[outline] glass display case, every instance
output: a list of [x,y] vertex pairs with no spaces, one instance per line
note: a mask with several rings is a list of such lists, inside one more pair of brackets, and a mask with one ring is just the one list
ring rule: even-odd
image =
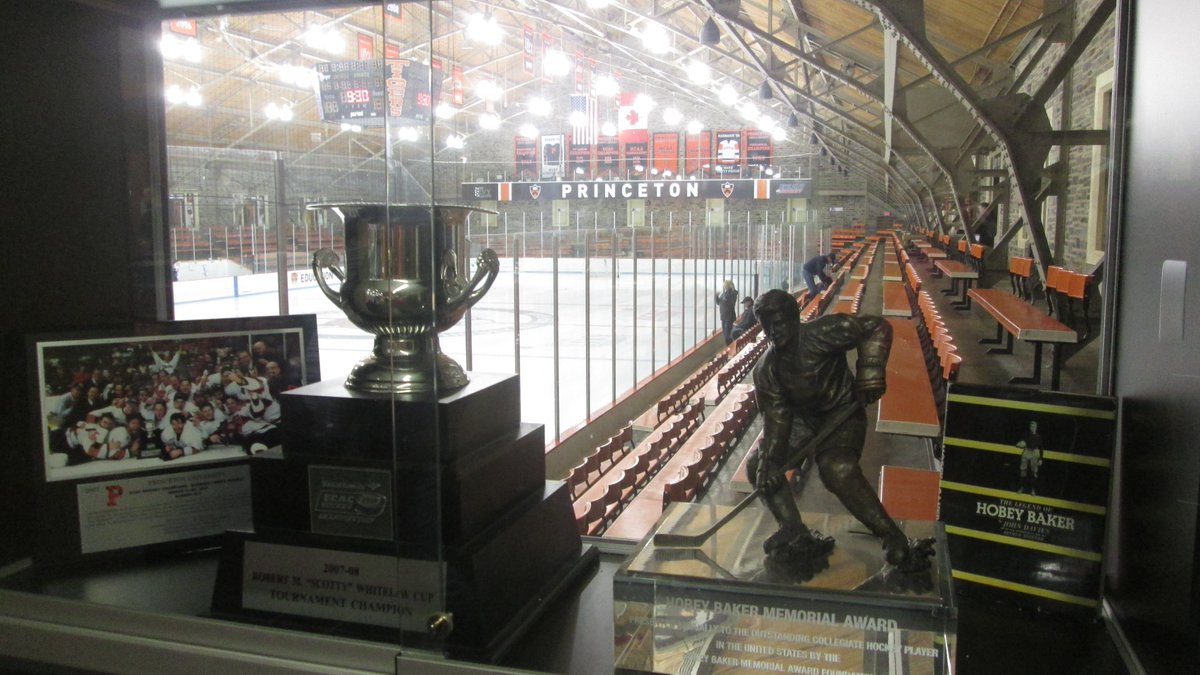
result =
[[[141,323],[120,329],[31,338],[32,390],[43,443],[35,517],[40,535],[29,560],[5,580],[13,602],[30,593],[29,621],[42,622],[41,601],[81,602],[112,625],[136,623],[128,639],[162,639],[155,624],[188,626],[178,635],[197,635],[195,618],[384,642],[396,650],[495,663],[572,578],[596,565],[596,552],[581,545],[565,483],[546,480],[544,427],[523,421],[518,374],[470,371],[440,350],[439,334],[459,323],[499,276],[497,256],[467,234],[480,209],[459,205],[460,131],[434,108],[462,79],[446,70],[462,46],[433,2],[371,3],[272,13],[213,15],[229,6],[163,2],[169,16],[159,35],[139,34],[130,41],[147,50],[152,39],[163,48],[167,176],[157,250],[196,252],[186,264],[158,259],[175,277],[196,278],[224,304],[203,319]],[[318,323],[356,334],[346,362],[316,364]],[[300,285],[320,288],[319,321],[308,313],[289,317],[288,297]],[[278,317],[238,317],[255,294],[279,298]],[[344,148],[315,170],[309,160],[328,143]],[[153,620],[127,614],[165,607],[182,615]],[[145,424],[138,449],[115,439],[137,434],[135,417]],[[74,398],[73,389],[102,392],[104,401]]]

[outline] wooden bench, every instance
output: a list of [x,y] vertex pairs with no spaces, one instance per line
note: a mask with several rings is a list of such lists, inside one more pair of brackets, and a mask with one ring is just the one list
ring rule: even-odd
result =
[[901,281],[903,278],[903,273],[898,260],[898,258],[895,262],[885,261],[883,269],[883,281]]
[[1072,328],[1047,315],[1015,295],[1006,291],[995,289],[971,289],[969,293],[976,303],[996,320],[998,325],[996,338],[980,339],[983,344],[1002,344],[1006,346],[990,348],[988,353],[1011,354],[1013,349],[1013,338],[1034,344],[1034,363],[1031,377],[1012,377],[1009,382],[1015,384],[1041,384],[1042,347],[1044,343],[1053,343],[1051,390],[1059,389],[1062,358],[1062,345],[1076,343],[1079,337]]
[[661,465],[657,473],[629,502],[622,511],[603,532],[604,538],[640,540],[647,535],[661,516],[663,509],[663,494],[666,484],[676,477],[685,466],[704,456],[699,452],[707,443],[708,439],[716,434],[726,416],[744,402],[747,397],[753,398],[753,387],[749,385],[736,385],[731,395],[721,402],[672,454],[669,460]]
[[882,285],[883,292],[882,315],[886,316],[907,318],[912,316],[912,305],[904,282],[898,281],[885,280]]
[[841,298],[836,301],[830,309],[830,313],[837,314],[857,315],[860,307],[860,298]]
[[938,471],[899,466],[883,465],[880,472],[879,487],[880,500],[888,514],[895,520],[917,520],[936,521],[938,516],[938,503],[940,487],[940,475]]
[[888,318],[893,330],[892,348],[886,369],[887,390],[878,403],[876,431],[881,432],[935,438],[940,435],[940,421],[924,353],[914,322],[910,319]]
[[935,263],[936,268],[945,276],[951,280],[951,288],[942,290],[945,295],[960,295],[960,299],[950,304],[957,309],[969,311],[971,304],[971,297],[968,293],[972,282],[979,278],[979,272],[968,263],[950,260],[940,260]]

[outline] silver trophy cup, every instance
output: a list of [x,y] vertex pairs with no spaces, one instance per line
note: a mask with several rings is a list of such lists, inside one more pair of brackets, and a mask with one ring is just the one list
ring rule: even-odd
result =
[[[467,254],[466,227],[470,213],[484,210],[462,206],[389,205],[377,203],[310,204],[309,209],[328,208],[338,213],[345,223],[345,269],[339,267],[339,256],[331,249],[321,249],[313,254],[312,270],[322,291],[356,326],[376,336],[372,355],[354,366],[344,386],[353,391],[392,394],[405,394],[455,390],[470,382],[462,367],[440,351],[438,334],[452,326],[488,291],[499,271],[497,256],[490,248],[478,254],[476,272],[467,280],[459,266]],[[326,270],[342,283],[337,291],[330,287],[325,277]]]

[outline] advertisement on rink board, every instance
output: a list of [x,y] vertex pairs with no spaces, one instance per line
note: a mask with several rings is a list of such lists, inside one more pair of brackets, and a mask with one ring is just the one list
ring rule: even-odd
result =
[[583,181],[495,182],[462,183],[462,199],[490,201],[593,200],[606,199],[769,199],[775,197],[804,197],[810,195],[811,183],[808,179],[731,179],[677,180],[605,180]]

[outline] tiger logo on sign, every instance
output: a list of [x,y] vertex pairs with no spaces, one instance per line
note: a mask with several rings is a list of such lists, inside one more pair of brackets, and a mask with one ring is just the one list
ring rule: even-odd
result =
[[541,186],[536,184],[529,187],[529,192],[532,199],[539,199],[541,191]]

